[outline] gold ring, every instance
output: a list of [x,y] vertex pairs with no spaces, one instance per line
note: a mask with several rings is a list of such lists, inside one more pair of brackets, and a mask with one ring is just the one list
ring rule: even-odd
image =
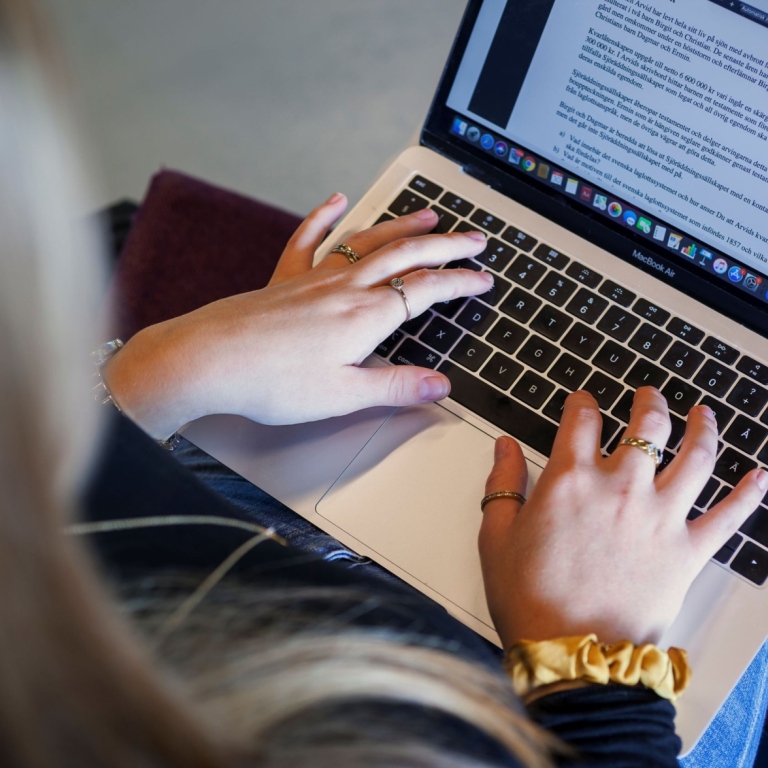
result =
[[652,443],[640,438],[632,437],[622,439],[618,446],[625,445],[638,448],[653,459],[657,468],[660,465],[663,459],[663,450]]
[[404,322],[406,322],[411,319],[411,308],[408,300],[403,290],[404,283],[403,279],[399,277],[395,277],[390,281],[389,285],[399,293],[405,305],[406,311],[406,318]]
[[526,498],[520,493],[509,491],[500,491],[498,492],[491,493],[484,496],[480,503],[481,512],[484,512],[485,505],[494,499],[503,498],[510,498],[514,500],[519,501],[521,505],[526,503]]
[[361,259],[361,256],[354,250],[349,246],[343,243],[339,243],[336,247],[332,249],[331,253],[341,253],[347,257],[350,263],[354,264]]

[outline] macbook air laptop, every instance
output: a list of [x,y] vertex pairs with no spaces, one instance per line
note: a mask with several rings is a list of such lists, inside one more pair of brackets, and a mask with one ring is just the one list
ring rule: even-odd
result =
[[[485,252],[462,265],[492,273],[496,286],[486,295],[439,304],[386,338],[365,365],[415,364],[443,371],[452,381],[452,397],[439,404],[398,409],[380,408],[304,426],[264,427],[235,416],[208,417],[186,427],[185,436],[361,555],[370,557],[435,600],[484,637],[497,641],[485,602],[476,544],[484,482],[492,463],[494,437],[508,432],[523,444],[533,485],[547,460],[566,395],[581,387],[595,395],[604,416],[602,449],[612,451],[625,428],[635,387],[656,385],[668,399],[674,425],[665,460],[675,456],[690,406],[706,402],[716,413],[721,440],[715,473],[689,513],[691,518],[707,512],[749,469],[768,460],[768,0],[746,3],[721,0],[534,0],[471,0],[419,140],[394,161],[318,252],[320,259],[338,242],[378,221],[430,206],[441,215],[437,231],[483,229],[489,236]],[[768,635],[768,507],[762,505],[701,573],[662,644],[687,648],[695,675],[678,708],[677,726],[687,752],[694,744]]]

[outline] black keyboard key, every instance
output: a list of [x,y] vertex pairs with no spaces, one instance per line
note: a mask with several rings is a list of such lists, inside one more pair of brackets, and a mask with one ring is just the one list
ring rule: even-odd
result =
[[526,371],[516,384],[512,388],[511,392],[513,396],[521,400],[534,408],[540,408],[555,389],[553,384],[532,371]]
[[642,386],[651,386],[660,389],[668,377],[668,374],[662,369],[644,358],[639,358],[625,378],[628,385],[634,388],[638,388]]
[[747,454],[756,454],[768,435],[768,428],[762,426],[743,415],[737,415],[732,423],[723,436],[725,441]]
[[566,267],[570,260],[568,257],[556,250],[542,243],[532,252],[538,259],[558,270],[562,270]]
[[690,384],[676,377],[672,377],[660,391],[668,401],[669,409],[685,417],[692,406],[696,404],[701,395],[701,391]]
[[658,326],[663,326],[671,316],[670,312],[663,309],[645,299],[641,298],[636,301],[633,307],[633,311],[641,317],[653,323]]
[[629,307],[634,301],[637,295],[611,280],[605,280],[599,288],[599,293],[617,303],[623,307]]
[[376,347],[375,352],[382,357],[387,357],[404,336],[403,332],[401,330],[397,330],[388,336]]
[[409,182],[409,187],[419,192],[434,201],[439,195],[443,193],[443,188],[438,185],[437,184],[417,175]]
[[590,288],[595,288],[600,284],[602,277],[599,273],[588,267],[577,262],[573,261],[566,269],[566,274]]
[[768,552],[751,542],[746,542],[730,564],[731,569],[758,585],[764,584],[768,575]]
[[720,400],[705,394],[699,404],[708,406],[714,413],[718,431],[721,435],[735,414],[735,410],[727,406]]
[[707,508],[710,509],[716,506],[728,496],[732,489],[728,486],[722,486],[711,501],[708,503]]
[[436,205],[430,207],[438,216],[438,222],[431,232],[438,234],[443,234],[451,231],[459,219],[453,214]]
[[502,317],[487,336],[487,340],[495,346],[510,354],[516,351],[529,334],[525,328],[509,319]]
[[500,300],[507,294],[511,285],[508,281],[497,275],[492,272],[487,272],[493,277],[494,281],[492,288],[484,293],[478,295],[476,298],[492,306],[497,305]]
[[[768,465],[768,445],[767,443],[760,451],[757,456],[759,462],[764,465]],[[768,499],[764,499],[764,501],[768,502]]]
[[535,293],[560,307],[566,303],[576,289],[576,283],[554,272],[549,272],[535,290]]
[[487,359],[490,355],[492,351],[491,347],[479,340],[469,334],[465,334],[459,341],[450,353],[448,357],[472,371],[477,371]]
[[616,340],[624,342],[628,339],[640,323],[639,318],[632,314],[627,310],[617,306],[611,306],[596,326],[602,331],[608,334]]
[[505,274],[515,282],[520,285],[531,290],[538,283],[547,270],[545,266],[527,254],[520,254],[509,269]]
[[565,401],[570,393],[567,391],[562,389],[558,389],[541,411],[548,417],[559,423],[561,419]]
[[764,546],[768,546],[768,509],[764,506],[759,506],[755,512],[746,520],[739,530],[741,531]]
[[611,413],[624,422],[628,422],[630,417],[631,408],[633,403],[634,395],[634,391],[628,389],[620,398],[612,410]]
[[419,195],[409,190],[403,190],[391,204],[388,210],[397,216],[406,215],[426,208],[429,204],[427,200]]
[[685,433],[686,421],[680,418],[673,413],[670,413],[671,430],[670,437],[667,442],[667,447],[671,449],[676,450],[679,446]]
[[440,205],[459,216],[465,217],[469,215],[473,209],[473,205],[467,201],[449,192],[444,195],[440,200]]
[[549,367],[558,355],[558,348],[538,336],[533,335],[523,346],[517,354],[517,358],[531,367],[543,372]]
[[681,341],[675,341],[667,352],[660,361],[662,366],[682,377],[686,378],[690,378],[700,366],[704,359],[704,354],[698,351]]
[[476,209],[470,218],[470,221],[477,226],[489,231],[493,234],[499,234],[506,224],[503,221],[497,217],[481,209]]
[[374,223],[374,226],[381,223],[388,221],[394,220],[395,217],[390,214],[386,213],[382,213]]
[[541,300],[533,296],[520,288],[515,287],[500,306],[500,310],[509,316],[521,323],[527,323],[536,311],[542,304]]
[[604,340],[603,336],[587,326],[577,322],[568,332],[563,339],[562,344],[565,348],[585,359],[590,358]]
[[739,354],[737,350],[709,335],[702,345],[703,351],[719,360],[727,365],[733,364],[736,360]]
[[601,410],[609,410],[624,389],[621,383],[599,371],[594,371],[586,383],[583,388],[595,397]]
[[407,338],[393,354],[390,358],[392,362],[398,365],[409,365],[425,367],[434,369],[440,361],[441,356],[412,339]]
[[737,374],[732,370],[726,367],[718,361],[709,359],[705,362],[702,368],[694,379],[694,383],[717,398],[723,398],[736,380]]
[[479,230],[476,226],[469,222],[461,219],[452,231],[457,232],[470,232]]
[[415,336],[426,324],[433,316],[433,312],[427,311],[403,323],[400,327],[401,330],[409,334]]
[[741,453],[730,447],[726,447],[718,458],[714,470],[715,475],[734,487],[742,477],[748,472],[757,466],[756,462],[750,459]]
[[658,359],[671,342],[672,337],[647,323],[643,323],[642,325],[629,342],[630,347],[640,352],[647,357],[654,360]]
[[441,317],[435,317],[422,332],[419,337],[420,340],[437,351],[443,353],[447,352],[455,343],[461,335],[461,329]]
[[500,353],[495,353],[480,373],[481,377],[494,384],[500,388],[508,391],[523,370],[523,368],[519,363]]
[[441,268],[445,269],[468,269],[474,271],[482,271],[482,266],[472,258],[464,258],[456,260],[447,263]]
[[549,305],[545,304],[530,324],[531,329],[540,333],[550,339],[555,340],[559,339],[573,322],[569,317],[559,310]]
[[739,361],[736,366],[737,370],[756,380],[760,384],[768,386],[768,367],[766,364],[759,362],[748,356],[744,355]]
[[711,476],[700,493],[695,502],[695,506],[701,508],[706,508],[709,502],[712,498],[719,487],[719,483],[717,479]]
[[521,403],[507,396],[476,378],[473,374],[464,371],[454,363],[446,361],[438,369],[448,377],[452,385],[451,398],[546,457],[550,455],[557,428],[555,423],[536,413]]
[[768,390],[748,379],[740,378],[727,398],[727,402],[748,414],[754,416],[760,414],[768,401]]
[[611,443],[614,436],[616,436],[621,425],[617,420],[602,413],[602,424],[600,440],[601,447],[606,450]]
[[573,391],[578,390],[591,371],[590,366],[567,353],[563,353],[548,372],[548,377],[553,380]]
[[487,242],[486,248],[482,253],[475,257],[478,261],[484,264],[488,267],[498,272],[502,272],[509,264],[514,256],[516,251],[498,240],[494,238],[489,238]]
[[674,335],[694,346],[698,345],[706,334],[701,330],[685,322],[679,318],[673,317],[669,322],[667,326],[667,330]]
[[438,302],[432,306],[433,311],[445,317],[452,318],[459,312],[459,310],[463,307],[465,302],[465,298],[462,297],[442,302]]
[[492,325],[499,315],[488,306],[472,298],[456,317],[457,323],[477,336],[483,336]]
[[719,563],[726,564],[732,558],[736,551],[743,541],[743,537],[735,533],[724,546],[714,555],[713,559]]
[[593,360],[594,364],[607,373],[617,378],[621,378],[636,358],[636,355],[623,346],[609,339],[599,351]]
[[509,227],[502,235],[503,239],[523,251],[528,252],[535,246],[537,242],[534,238],[518,229],[515,227]]
[[566,311],[583,321],[590,324],[594,324],[602,314],[608,305],[608,301],[585,288],[581,288],[571,300],[566,307]]

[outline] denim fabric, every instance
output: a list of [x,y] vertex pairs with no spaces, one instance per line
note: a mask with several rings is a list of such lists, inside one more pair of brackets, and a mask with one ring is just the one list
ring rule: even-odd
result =
[[[272,527],[293,546],[314,553],[328,561],[344,561],[370,575],[404,584],[400,580],[373,562],[350,551],[334,538],[322,531],[288,508],[184,439],[173,455],[196,474],[201,481],[242,510],[253,521],[266,527]],[[763,728],[768,700],[768,641],[763,647],[694,749],[679,761],[681,768],[749,768],[753,766]]]
[[684,768],[751,768],[754,764],[765,720],[768,701],[768,642],[766,642],[693,750],[678,762]]

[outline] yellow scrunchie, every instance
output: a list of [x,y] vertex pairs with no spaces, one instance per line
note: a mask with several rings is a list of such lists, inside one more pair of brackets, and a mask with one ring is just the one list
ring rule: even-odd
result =
[[560,638],[539,642],[520,640],[505,654],[504,667],[511,680],[516,693],[522,697],[540,687],[563,681],[581,680],[587,683],[605,684],[612,682],[628,686],[643,685],[662,697],[674,701],[688,685],[691,674],[686,651],[671,647],[667,653],[650,644],[638,646],[628,641],[622,641],[611,645],[598,643],[595,633],[585,636]]

